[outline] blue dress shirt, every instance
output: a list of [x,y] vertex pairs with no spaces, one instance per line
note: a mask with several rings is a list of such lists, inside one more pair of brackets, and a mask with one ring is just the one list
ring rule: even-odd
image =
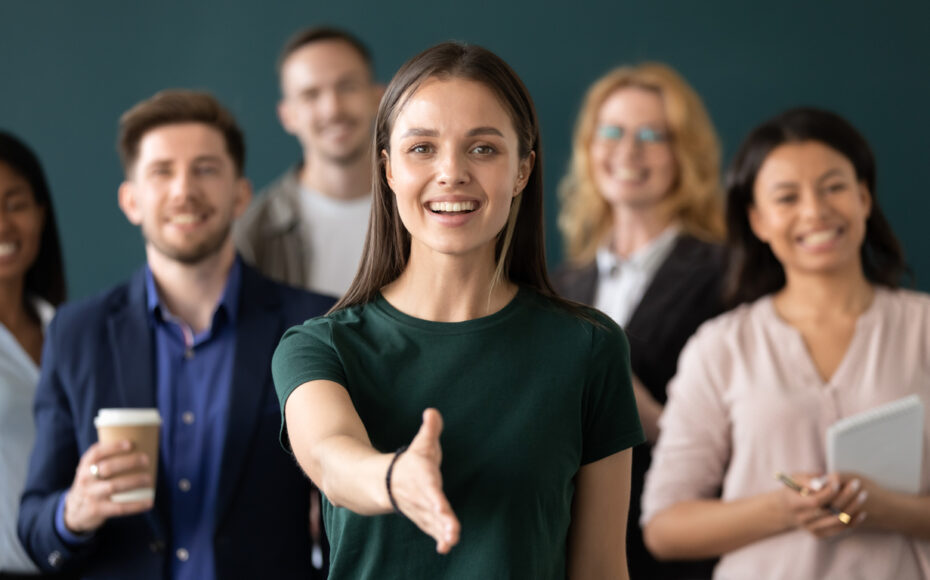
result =
[[169,540],[172,578],[177,580],[214,579],[213,539],[215,524],[216,498],[222,453],[228,427],[227,420],[235,350],[236,320],[242,267],[237,259],[232,268],[222,297],[213,315],[211,327],[195,335],[188,325],[175,317],[160,303],[151,272],[146,271],[148,312],[154,329],[158,408],[163,420],[160,444],[160,478],[168,483],[169,497],[171,519]]
[[[185,323],[171,314],[161,302],[151,271],[145,267],[148,320],[153,330],[158,408],[162,418],[160,441],[159,480],[167,482],[168,496],[157,495],[156,502],[169,505],[170,525],[168,541],[171,564],[171,578],[175,580],[207,580],[215,578],[213,539],[216,522],[216,500],[223,448],[228,428],[228,413],[235,353],[236,319],[241,281],[241,265],[237,257],[232,267],[221,299],[216,308],[209,328],[197,334]],[[64,494],[56,513],[56,527],[62,539],[72,544],[87,541],[93,535],[75,535],[66,529],[63,518]]]

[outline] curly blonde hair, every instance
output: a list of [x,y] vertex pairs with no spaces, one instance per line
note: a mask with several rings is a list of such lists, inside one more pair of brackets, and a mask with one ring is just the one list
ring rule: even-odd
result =
[[590,157],[590,147],[595,133],[599,111],[603,103],[618,90],[632,87],[655,91],[662,99],[672,138],[670,144],[678,166],[678,175],[672,189],[661,203],[660,208],[671,219],[677,221],[685,232],[708,241],[720,241],[725,236],[720,179],[720,146],[714,128],[699,96],[678,73],[666,65],[657,63],[644,63],[639,65],[619,67],[606,74],[592,85],[586,95],[576,123],[573,138],[573,150],[569,171],[560,184],[559,195],[562,205],[558,223],[565,244],[567,260],[576,264],[586,264],[593,260],[598,249],[610,234],[613,217],[608,203],[600,193],[594,181]]

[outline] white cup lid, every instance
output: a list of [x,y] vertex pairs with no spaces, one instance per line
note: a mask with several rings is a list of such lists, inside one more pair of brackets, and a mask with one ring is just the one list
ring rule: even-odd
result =
[[95,427],[129,426],[127,425],[161,425],[161,419],[157,408],[113,408],[111,409],[100,409],[97,416],[94,420]]

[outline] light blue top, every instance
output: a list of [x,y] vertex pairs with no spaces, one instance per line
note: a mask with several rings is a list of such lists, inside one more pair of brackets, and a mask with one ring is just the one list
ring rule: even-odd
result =
[[[18,540],[16,528],[18,508],[25,481],[29,457],[35,438],[35,431],[33,415],[33,401],[39,377],[39,369],[15,338],[4,326],[0,323],[0,572],[15,573],[25,573],[38,571]],[[41,320],[44,332],[55,313],[53,307],[41,299],[33,298],[32,303]]]

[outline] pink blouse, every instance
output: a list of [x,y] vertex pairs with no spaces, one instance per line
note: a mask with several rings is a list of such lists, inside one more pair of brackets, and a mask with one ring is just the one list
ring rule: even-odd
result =
[[[825,432],[837,420],[917,392],[930,414],[930,296],[922,293],[876,288],[875,301],[858,319],[850,346],[836,371],[826,384],[821,378],[799,332],[777,316],[770,295],[705,323],[691,339],[681,355],[677,375],[669,385],[669,400],[660,421],[661,433],[646,480],[641,524],[677,502],[712,497],[722,487],[722,500],[730,501],[776,490],[782,485],[773,478],[776,471],[826,473]],[[857,531],[841,537],[821,540],[800,529],[773,536],[724,555],[715,571],[714,579],[893,579],[904,580],[930,578],[930,542],[894,533]],[[920,494],[930,493],[930,430],[925,423]]]

